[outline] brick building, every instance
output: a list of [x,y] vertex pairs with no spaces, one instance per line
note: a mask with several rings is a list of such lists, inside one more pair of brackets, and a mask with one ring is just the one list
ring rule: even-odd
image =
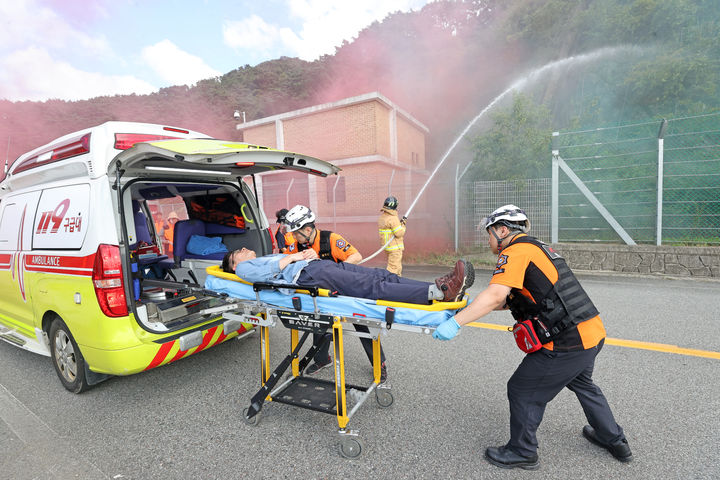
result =
[[[426,163],[426,137],[429,132],[425,126],[381,94],[375,92],[238,124],[244,142],[303,153],[332,163],[342,169],[339,175],[326,178],[289,172],[274,172],[258,175],[258,196],[271,223],[275,217],[274,212],[282,208],[290,208],[298,203],[308,205],[316,214],[318,227],[338,231],[359,248],[363,256],[369,256],[380,247],[376,224],[380,208],[388,195],[395,195],[399,201],[399,214],[404,215],[430,176]],[[446,249],[451,239],[451,232],[430,231],[433,217],[447,214],[428,200],[426,192],[418,201],[411,213],[406,240],[406,251],[414,252]],[[384,255],[377,258],[384,262]]]

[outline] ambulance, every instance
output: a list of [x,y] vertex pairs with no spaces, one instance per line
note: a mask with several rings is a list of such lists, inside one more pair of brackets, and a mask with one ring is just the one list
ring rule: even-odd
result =
[[201,279],[206,267],[219,264],[226,251],[244,247],[255,249],[258,255],[272,253],[273,245],[268,223],[257,197],[256,174],[278,170],[292,170],[325,177],[340,169],[316,158],[249,144],[214,139],[204,134],[177,127],[129,122],[111,122],[66,135],[23,155],[13,162],[0,185],[0,338],[12,345],[50,357],[63,387],[77,394],[112,376],[133,374],[174,362],[251,331],[252,325],[226,321],[219,312],[223,297],[203,288]]

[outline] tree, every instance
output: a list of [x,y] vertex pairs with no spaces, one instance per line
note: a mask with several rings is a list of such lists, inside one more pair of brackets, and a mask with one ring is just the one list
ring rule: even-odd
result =
[[470,176],[478,180],[511,180],[550,177],[550,142],[551,134],[549,110],[545,106],[536,104],[523,94],[515,94],[510,109],[499,111],[492,116],[493,125],[489,131],[472,139],[473,164]]

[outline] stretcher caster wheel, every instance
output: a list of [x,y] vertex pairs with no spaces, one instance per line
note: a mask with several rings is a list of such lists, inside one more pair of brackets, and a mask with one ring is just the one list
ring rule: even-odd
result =
[[389,407],[393,404],[394,400],[392,393],[388,389],[384,389],[378,388],[376,391],[376,398],[377,402],[381,407],[385,408]]
[[340,453],[344,458],[353,459],[357,458],[361,455],[363,448],[363,444],[360,438],[356,436],[351,437],[346,437],[342,439],[339,447]]
[[247,416],[249,409],[249,407],[243,410],[243,419],[246,424],[252,426],[257,426],[260,421],[261,416],[261,412],[256,413],[253,417],[249,418]]

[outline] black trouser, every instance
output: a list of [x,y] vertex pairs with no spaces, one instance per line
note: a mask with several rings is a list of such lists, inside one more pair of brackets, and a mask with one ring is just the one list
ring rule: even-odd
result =
[[518,454],[526,456],[536,455],[537,449],[536,431],[542,420],[546,405],[565,387],[575,393],[583,409],[588,422],[594,429],[599,440],[605,443],[612,443],[624,439],[623,430],[616,422],[607,401],[600,388],[593,383],[592,376],[595,358],[604,344],[604,339],[597,346],[586,350],[567,352],[557,352],[544,349],[526,356],[508,381],[507,391],[510,407],[510,428],[511,436],[508,446]]
[[315,260],[310,262],[301,272],[296,283],[305,286],[315,286],[337,292],[341,295],[371,299],[375,300],[380,299],[400,302],[422,304],[429,305],[429,287],[433,284],[397,276],[384,269],[370,268],[342,262],[336,263],[330,260]]
[[[323,364],[327,362],[329,357],[330,340],[328,340],[324,347],[320,348],[316,353],[314,357],[314,361]],[[373,352],[372,339],[368,338],[360,338],[361,343],[372,366],[373,358]],[[326,336],[331,338],[332,334],[328,333],[323,335],[313,335],[313,344],[316,345],[323,341]],[[356,331],[360,332],[369,333],[369,328],[364,325],[353,324]],[[381,362],[385,362],[385,356],[381,345],[380,356],[381,354]]]

